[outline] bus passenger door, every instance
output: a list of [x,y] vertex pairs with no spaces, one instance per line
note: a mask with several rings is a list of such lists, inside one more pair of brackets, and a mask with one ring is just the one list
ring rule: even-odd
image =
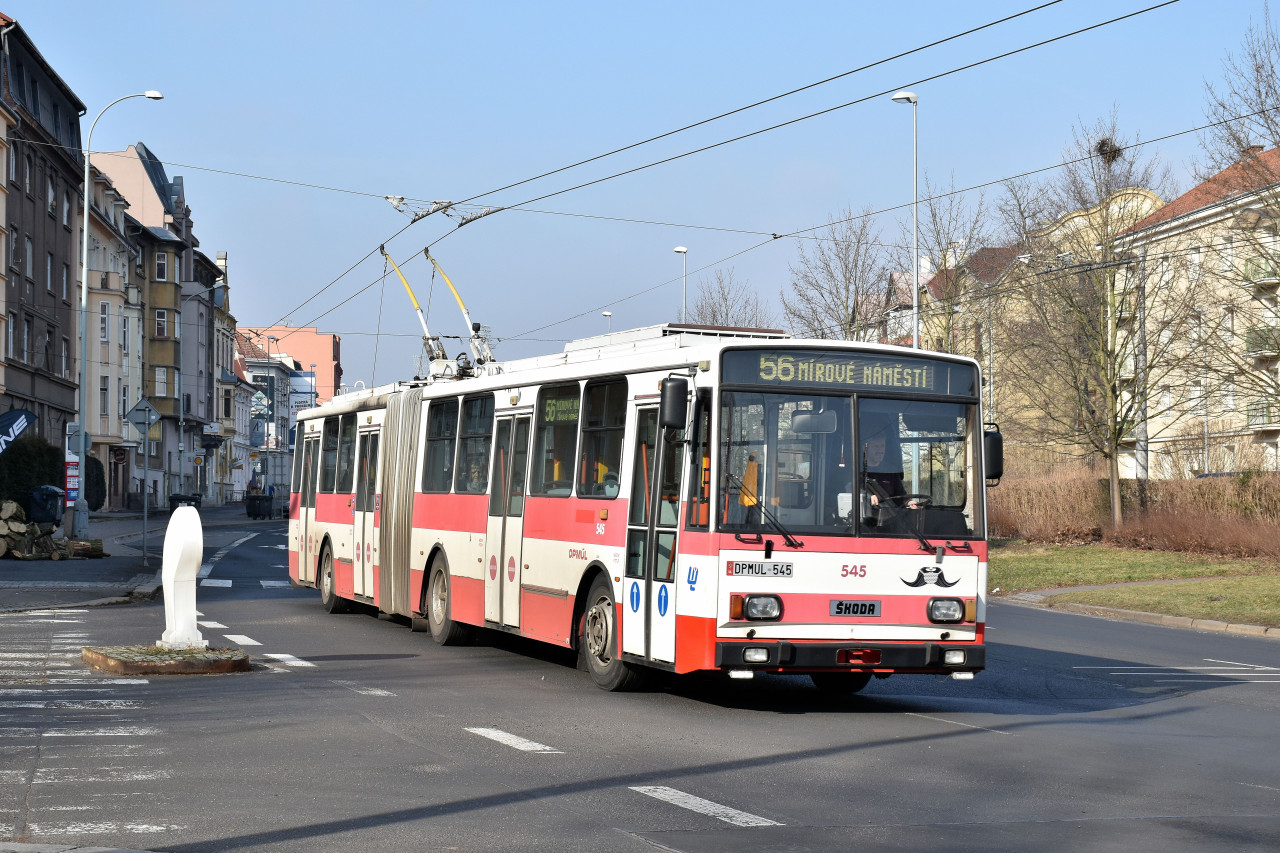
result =
[[523,514],[530,430],[530,417],[500,417],[496,423],[494,448],[490,481],[490,498],[486,542],[485,620],[504,626],[518,627],[520,623],[520,592],[522,576],[522,554]]
[[374,566],[377,561],[378,537],[377,519],[380,496],[377,491],[380,431],[375,430],[359,433],[359,442],[353,512],[354,594],[374,598],[376,586]]
[[677,525],[679,514],[681,476],[684,448],[683,443],[660,440],[657,406],[637,410],[637,439],[634,450],[632,486],[628,520],[626,578],[623,590],[622,623],[623,653],[659,662],[675,663],[675,607],[677,556]]
[[317,487],[319,448],[318,436],[312,436],[305,439],[299,451],[303,453],[298,522],[299,581],[314,583],[316,579],[316,569],[319,556],[317,544],[312,542],[312,538],[315,533],[315,510]]

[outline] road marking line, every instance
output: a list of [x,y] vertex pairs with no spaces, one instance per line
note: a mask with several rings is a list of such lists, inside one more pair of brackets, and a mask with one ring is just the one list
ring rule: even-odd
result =
[[263,644],[244,635],[224,635],[225,639],[226,639],[241,646],[259,646]]
[[1206,661],[1211,663],[1226,664],[1254,669],[1274,671],[1276,667],[1228,661],[1213,659],[1205,659]]
[[906,715],[973,729],[1006,735],[1012,735],[1012,732],[993,729],[961,722],[928,715],[908,712]]
[[109,685],[113,687],[117,685],[140,685],[149,684],[149,679],[143,678],[117,678],[102,677],[89,679],[63,678],[51,678],[46,680],[46,684],[67,685],[92,685],[96,686]]
[[87,613],[88,609],[46,609],[44,610],[36,610],[26,611],[27,616],[42,616],[81,613]]
[[286,666],[293,667],[316,667],[314,663],[300,659],[292,655],[282,653],[266,654],[265,656],[278,661]]
[[263,588],[288,588],[292,586],[289,581],[273,580],[261,580],[260,582]]
[[55,836],[70,835],[131,834],[151,834],[182,830],[186,829],[186,825],[159,825],[135,823],[107,822],[82,822],[80,823],[30,823],[28,830],[31,836],[51,835]]
[[69,699],[56,699],[52,700],[0,700],[0,709],[19,708],[67,710],[117,710],[141,707],[142,703],[136,700],[92,699],[73,700]]
[[465,730],[522,751],[549,754],[564,754],[561,750],[514,735],[498,729],[488,728],[466,728]]
[[755,826],[781,826],[781,823],[734,809],[666,786],[631,786],[632,790],[686,809],[712,817],[734,825],[746,827]]
[[106,727],[86,729],[54,728],[42,731],[34,727],[10,727],[0,728],[0,737],[31,737],[35,736],[54,737],[132,737],[155,736],[161,734],[162,730],[154,727],[136,726],[123,726],[119,727]]
[[198,577],[202,579],[208,577],[212,570],[215,564],[219,561],[229,552],[240,545],[256,537],[259,534],[255,532],[247,535],[235,541],[216,552],[208,561],[202,564],[199,572]]
[[162,769],[144,769],[140,770],[118,767],[106,767],[93,770],[80,770],[72,768],[36,768],[32,784],[84,783],[148,781],[171,778],[172,772]]
[[205,577],[200,583],[201,586],[231,588],[234,583],[229,579],[214,579]]
[[209,629],[225,629],[228,627],[223,624],[215,621],[201,621],[197,620],[197,624],[201,627]]
[[348,681],[334,680],[332,683],[363,695],[382,696],[389,696],[393,697],[397,695],[381,688],[363,686],[356,682]]

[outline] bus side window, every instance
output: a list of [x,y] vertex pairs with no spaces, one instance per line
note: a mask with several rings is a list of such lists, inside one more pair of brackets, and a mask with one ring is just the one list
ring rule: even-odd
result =
[[302,473],[303,445],[306,423],[299,423],[297,433],[296,448],[294,453],[292,474],[291,481],[291,491],[295,493],[303,491],[301,480]]
[[336,492],[341,493],[348,493],[353,491],[354,484],[356,439],[356,418],[354,413],[341,415],[340,424],[340,440],[338,456]]
[[691,450],[692,471],[687,512],[686,527],[693,529],[708,529],[711,500],[711,397],[709,392],[701,391],[695,400],[693,444]]
[[540,392],[537,410],[537,437],[529,493],[535,495],[568,496],[572,493],[573,463],[579,422],[580,394],[579,385],[575,382],[563,385],[546,387]]
[[448,493],[453,479],[453,468],[458,422],[459,405],[456,399],[436,400],[431,403],[428,416],[426,451],[421,483],[422,491],[428,493]]
[[320,478],[319,492],[333,493],[337,478],[337,467],[339,444],[339,420],[336,416],[325,419],[322,435]]
[[494,399],[492,395],[466,399],[463,403],[455,486],[456,492],[467,494],[485,494],[488,488],[489,457],[494,420]]
[[614,379],[587,385],[582,423],[582,447],[580,465],[578,472],[578,493],[580,497],[612,499],[618,497],[627,393],[626,379]]

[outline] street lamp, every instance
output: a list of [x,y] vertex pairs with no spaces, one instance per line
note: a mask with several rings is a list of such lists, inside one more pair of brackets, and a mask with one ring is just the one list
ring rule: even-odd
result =
[[177,380],[176,385],[179,420],[179,485],[184,486],[185,474],[186,444],[185,421],[185,403],[183,393],[183,363],[184,339],[181,333],[181,317],[186,303],[192,299],[214,291],[219,288],[229,287],[228,283],[224,281],[202,289],[180,300],[178,322],[179,337],[177,349]]
[[87,387],[88,383],[87,358],[87,323],[89,274],[88,267],[89,224],[92,191],[90,180],[92,136],[97,123],[109,108],[122,101],[139,96],[158,101],[164,97],[159,91],[148,90],[143,93],[132,94],[116,99],[103,108],[92,123],[82,151],[84,162],[83,188],[84,196],[84,210],[81,253],[81,282],[79,328],[80,356],[78,414],[80,424],[78,445],[79,465],[79,489],[73,517],[73,535],[82,538],[86,536],[88,528],[88,507],[84,488],[87,481]]
[[312,375],[312,407],[314,408],[317,404],[318,393],[317,386],[316,363],[310,363],[310,367]]
[[687,284],[687,248],[683,246],[676,246],[673,251],[682,255],[682,300],[681,323],[685,323],[687,320],[686,306]]
[[602,316],[606,319],[608,324],[607,331],[611,332],[611,323],[612,311],[603,311]]
[[918,98],[915,93],[908,91],[899,91],[892,96],[892,100],[897,103],[911,104],[913,109],[913,227],[913,270],[912,289],[913,323],[912,348],[919,348],[919,299],[918,295],[919,279],[918,210],[918,191],[917,187],[918,165],[918,143],[917,116]]

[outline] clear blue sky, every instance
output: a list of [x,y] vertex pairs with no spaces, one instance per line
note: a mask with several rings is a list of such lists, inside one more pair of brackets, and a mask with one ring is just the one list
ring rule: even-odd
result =
[[[341,334],[347,382],[372,379],[376,341],[378,383],[411,376],[421,333],[402,286],[384,271],[376,247],[409,222],[380,196],[457,201],[839,73],[1034,6],[1033,0],[972,3],[754,2],[255,2],[181,3],[0,0],[89,109],[81,132],[104,105],[118,96],[155,87],[166,100],[122,102],[99,122],[92,147],[106,152],[143,140],[185,184],[198,236],[206,253],[229,252],[233,311],[242,326],[266,325],[284,318]],[[797,254],[795,240],[780,240],[725,261],[761,238],[691,226],[783,233],[814,226],[845,207],[884,209],[911,202],[911,109],[882,98],[532,205],[542,211],[679,224],[657,225],[508,210],[474,222],[441,241],[432,252],[462,291],[474,318],[493,327],[500,358],[560,350],[562,340],[603,332],[602,310],[612,310],[614,330],[676,319],[681,297],[679,244],[688,247],[690,302],[699,279],[725,267],[775,304]],[[971,186],[1059,162],[1075,124],[1092,122],[1116,107],[1123,130],[1148,140],[1203,124],[1204,80],[1218,78],[1225,51],[1237,49],[1251,19],[1261,21],[1262,0],[1189,0],[1058,43],[923,84],[920,79],[1153,5],[1157,0],[1066,1],[1012,22],[560,175],[480,199],[486,204],[509,205],[883,91],[910,85],[919,94],[919,162],[936,182]],[[420,250],[454,228],[438,214],[420,221],[388,244],[425,305],[432,285]],[[461,335],[464,324],[441,282],[436,282],[429,319],[433,333]],[[1186,135],[1157,146],[1186,189],[1197,140]],[[371,194],[337,192],[221,174],[216,169]],[[302,308],[296,307],[371,250],[376,254]],[[883,217],[889,239],[909,209]],[[335,311],[333,307],[372,282],[379,282]]]

